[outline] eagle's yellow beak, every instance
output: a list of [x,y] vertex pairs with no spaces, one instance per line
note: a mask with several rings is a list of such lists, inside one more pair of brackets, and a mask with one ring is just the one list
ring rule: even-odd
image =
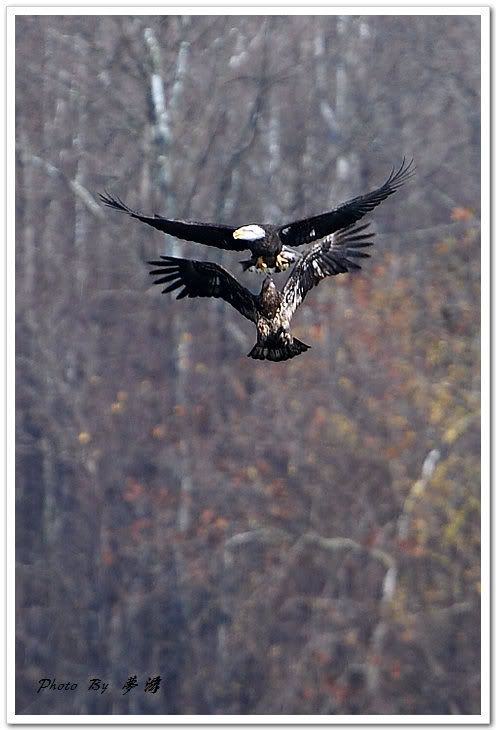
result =
[[234,239],[238,239],[242,238],[243,234],[243,228],[237,228],[233,233],[233,237]]

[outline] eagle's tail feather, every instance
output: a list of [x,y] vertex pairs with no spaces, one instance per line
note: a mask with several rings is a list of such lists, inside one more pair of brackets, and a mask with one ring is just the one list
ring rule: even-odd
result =
[[278,361],[284,361],[292,358],[310,349],[311,347],[294,337],[287,344],[280,340],[279,342],[270,345],[265,342],[257,342],[256,344],[248,354],[248,357],[261,360]]

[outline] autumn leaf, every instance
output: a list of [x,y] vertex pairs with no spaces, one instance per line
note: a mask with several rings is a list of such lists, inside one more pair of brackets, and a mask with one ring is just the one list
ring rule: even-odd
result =
[[209,508],[205,508],[202,512],[200,516],[200,522],[205,525],[211,523],[213,519],[215,514],[213,509]]
[[332,679],[328,678],[325,683],[329,692],[332,696],[337,705],[341,705],[346,699],[349,693],[349,689],[347,685],[339,683]]
[[217,517],[214,523],[215,527],[220,530],[224,530],[227,528],[228,524],[227,520],[223,517]]
[[389,672],[390,677],[395,680],[401,679],[402,673],[400,661],[396,660],[392,662]]
[[91,440],[91,434],[85,431],[83,431],[78,434],[78,440],[80,444],[84,445],[88,444]]
[[123,496],[124,500],[128,502],[134,502],[142,496],[144,492],[144,488],[142,484],[137,481],[133,479],[128,479],[125,490]]
[[313,415],[312,422],[314,426],[320,426],[324,424],[327,420],[327,409],[321,406],[317,406],[315,410]]
[[163,425],[157,424],[151,430],[151,434],[153,438],[158,439],[163,439],[165,435],[165,429]]
[[143,538],[143,531],[149,527],[151,523],[151,519],[140,518],[132,522],[129,529],[131,537],[134,542],[140,542]]
[[456,207],[452,209],[451,216],[451,220],[456,221],[460,221],[467,220],[472,218],[474,214],[470,208],[464,207]]
[[114,560],[113,551],[109,548],[104,548],[101,552],[101,559],[104,564],[109,566],[113,564]]
[[306,686],[308,687],[304,687],[302,691],[303,697],[305,700],[309,700],[313,699],[316,695],[317,694],[317,690],[315,688]]

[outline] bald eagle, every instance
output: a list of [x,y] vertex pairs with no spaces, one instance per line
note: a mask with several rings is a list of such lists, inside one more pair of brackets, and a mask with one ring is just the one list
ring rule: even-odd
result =
[[153,284],[166,285],[161,293],[167,293],[182,288],[176,298],[192,297],[212,297],[224,299],[248,319],[255,323],[257,330],[257,342],[248,355],[255,359],[277,361],[287,360],[309,349],[307,345],[291,335],[290,330],[291,318],[310,290],[326,277],[361,268],[353,259],[369,257],[362,249],[371,245],[374,233],[366,232],[370,224],[352,226],[328,236],[322,241],[316,244],[299,259],[282,290],[278,290],[269,274],[265,279],[260,292],[257,296],[243,286],[221,266],[214,263],[191,260],[169,256],[160,256],[160,260],[147,262],[154,267],[149,273],[157,277]]
[[405,157],[397,171],[393,168],[388,178],[382,186],[364,195],[356,197],[328,212],[316,216],[281,225],[251,223],[240,227],[181,220],[170,220],[159,215],[149,216],[143,215],[131,209],[118,198],[108,194],[100,195],[102,202],[109,207],[119,210],[166,233],[181,239],[192,241],[226,250],[237,251],[250,250],[252,255],[249,260],[241,262],[244,270],[255,268],[264,271],[284,271],[300,256],[292,247],[314,242],[349,226],[359,220],[402,186],[415,172],[413,160],[406,164]]

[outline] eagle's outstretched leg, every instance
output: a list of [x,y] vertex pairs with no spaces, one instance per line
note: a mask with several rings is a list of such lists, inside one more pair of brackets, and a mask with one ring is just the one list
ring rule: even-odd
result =
[[263,258],[263,256],[259,256],[256,262],[256,268],[261,270],[264,271],[268,268],[268,267]]
[[275,262],[276,265],[276,269],[280,271],[285,271],[290,265],[290,261],[281,253],[279,253],[276,257]]

